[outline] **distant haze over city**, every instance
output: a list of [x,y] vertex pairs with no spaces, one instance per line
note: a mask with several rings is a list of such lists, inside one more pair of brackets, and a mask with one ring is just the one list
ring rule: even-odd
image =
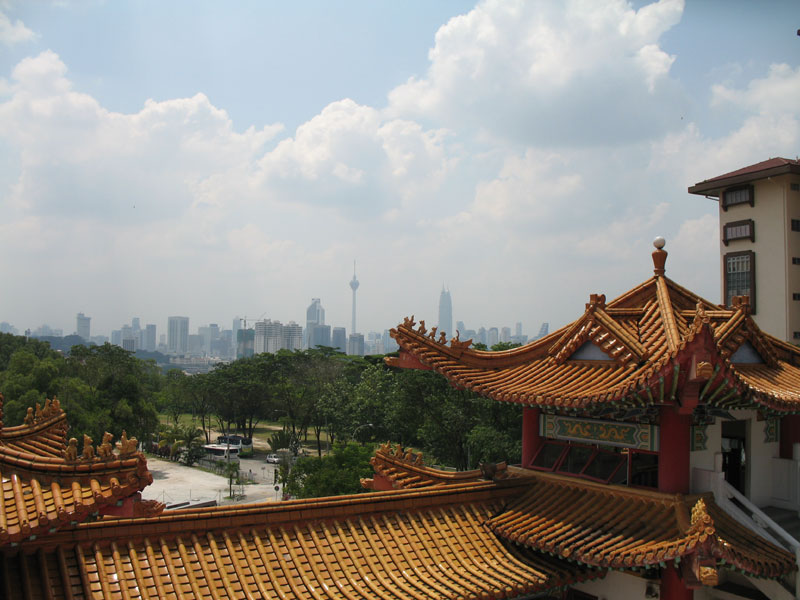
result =
[[357,266],[358,330],[383,332],[410,315],[436,323],[443,283],[452,295],[452,320],[471,329],[522,325],[529,337],[547,320],[552,330],[582,315],[589,290],[610,298],[652,276],[651,241],[658,234],[667,238],[667,276],[715,302],[720,301],[718,203],[686,193],[687,186],[771,156],[795,156],[800,150],[800,48],[795,2],[681,2],[446,1],[257,3],[245,6],[200,2],[33,3],[12,1],[0,4],[0,319],[22,331],[46,324],[72,334],[79,311],[91,317],[92,332],[107,335],[135,317],[166,334],[168,316],[189,316],[191,330],[213,323],[230,329],[233,317],[303,323],[311,298],[320,298],[329,324],[351,329],[353,259]]

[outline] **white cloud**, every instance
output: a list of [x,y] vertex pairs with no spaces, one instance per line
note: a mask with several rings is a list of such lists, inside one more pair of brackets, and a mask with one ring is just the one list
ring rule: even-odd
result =
[[5,13],[0,10],[0,43],[9,46],[16,44],[35,40],[38,36],[33,31],[26,27],[22,21],[18,19],[12,23],[11,19]]
[[667,75],[674,59],[658,46],[659,37],[680,20],[684,3],[679,0],[663,0],[635,11],[623,0],[608,2],[538,2],[487,0],[465,15],[454,18],[437,32],[435,46],[430,52],[431,65],[425,78],[413,78],[390,93],[390,111],[415,118],[436,119],[454,128],[482,130],[490,134],[528,143],[553,145],[606,144],[645,138],[666,128],[680,92]]

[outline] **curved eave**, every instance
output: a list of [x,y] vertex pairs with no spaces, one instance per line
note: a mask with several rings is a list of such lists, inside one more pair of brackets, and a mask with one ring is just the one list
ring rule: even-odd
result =
[[[445,347],[408,328],[397,328],[394,336],[403,351],[412,355],[424,365],[443,375],[455,385],[498,401],[568,410],[584,410],[593,406],[609,404],[622,408],[679,402],[697,356],[701,354],[713,369],[713,375],[705,380],[698,380],[700,401],[726,408],[761,408],[784,413],[800,412],[800,367],[778,359],[775,366],[763,365],[755,366],[731,364],[715,339],[714,331],[708,323],[698,323],[691,328],[673,351],[664,353],[655,361],[646,361],[639,365],[620,365],[614,362],[567,361],[559,365],[545,352],[544,343],[516,356],[514,365],[506,366],[507,357],[492,361],[492,353],[480,358],[491,366],[485,367],[471,366]],[[793,350],[781,347],[784,354]],[[523,355],[528,360],[517,361]]]
[[691,497],[632,489],[622,486],[578,482],[559,475],[537,474],[528,492],[507,504],[506,510],[492,518],[487,524],[495,533],[515,543],[596,568],[614,569],[653,568],[672,561],[681,561],[694,553],[705,560],[713,560],[717,567],[733,567],[754,576],[777,578],[792,572],[796,567],[793,555],[763,539],[741,525],[718,507],[710,495]]

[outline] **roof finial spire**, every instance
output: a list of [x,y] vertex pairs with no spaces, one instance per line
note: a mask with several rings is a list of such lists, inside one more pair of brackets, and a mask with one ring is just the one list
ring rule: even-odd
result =
[[652,254],[654,266],[654,274],[657,276],[663,276],[665,273],[665,264],[668,253],[663,249],[666,243],[665,238],[661,236],[657,236],[653,241],[653,245],[656,249]]

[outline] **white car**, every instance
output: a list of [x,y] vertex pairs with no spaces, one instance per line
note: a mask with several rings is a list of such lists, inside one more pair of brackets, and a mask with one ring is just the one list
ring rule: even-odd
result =
[[280,463],[280,457],[276,454],[268,454],[266,458],[266,463],[276,464]]

